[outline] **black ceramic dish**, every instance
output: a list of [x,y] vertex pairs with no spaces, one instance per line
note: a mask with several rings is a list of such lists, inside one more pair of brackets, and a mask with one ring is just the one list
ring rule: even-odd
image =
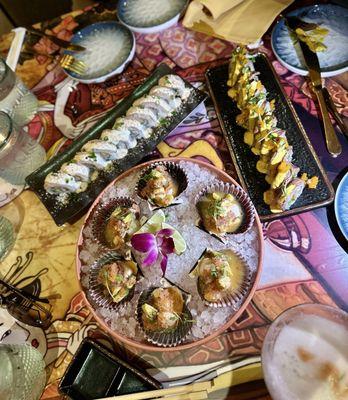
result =
[[114,164],[110,172],[100,172],[97,180],[90,184],[86,191],[71,196],[67,204],[59,203],[55,195],[48,194],[44,188],[44,182],[46,177],[49,173],[58,171],[62,164],[71,160],[78,151],[90,140],[99,138],[103,130],[112,128],[115,120],[119,117],[125,115],[127,110],[131,107],[134,101],[149,92],[150,89],[157,84],[159,79],[163,76],[174,72],[165,64],[161,64],[145,82],[140,86],[130,95],[124,99],[115,107],[101,120],[94,126],[85,133],[66,150],[62,153],[55,156],[40,168],[26,178],[26,182],[37,195],[50,213],[57,225],[61,225],[71,220],[89,206],[91,203],[106,186],[119,175],[126,170],[137,164],[143,157],[154,149],[161,140],[172,131],[206,98],[205,94],[186,82],[187,87],[193,89],[191,94],[188,99],[184,102],[176,114],[166,119],[165,123],[156,128],[150,138],[139,140],[136,147],[129,150],[126,156]]
[[60,392],[66,395],[71,399],[76,400],[88,400],[110,396],[123,395],[157,389],[161,389],[162,385],[146,373],[135,368],[119,358],[97,342],[87,338],[83,340],[72,361],[65,373],[60,383],[59,388]]
[[306,172],[309,177],[316,175],[320,179],[316,189],[305,189],[300,197],[289,210],[276,214],[271,213],[269,206],[263,202],[263,194],[269,187],[262,174],[257,171],[256,164],[258,157],[252,154],[248,145],[244,143],[243,138],[245,129],[236,124],[236,117],[240,112],[236,104],[227,94],[228,63],[208,70],[206,74],[208,85],[225,139],[238,174],[239,179],[243,187],[248,193],[257,211],[261,221],[265,221],[294,214],[327,205],[334,200],[334,191],[294,109],[289,99],[286,95],[271,64],[263,53],[258,53],[255,58],[254,65],[261,81],[269,93],[269,100],[275,99],[275,109],[274,113],[278,121],[277,127],[286,130],[288,142],[293,146],[293,163],[300,168],[300,173]]

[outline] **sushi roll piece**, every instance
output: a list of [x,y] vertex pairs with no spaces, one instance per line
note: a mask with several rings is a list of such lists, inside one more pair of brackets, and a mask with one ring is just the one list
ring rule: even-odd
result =
[[270,205],[270,208],[273,213],[278,213],[290,209],[291,207],[301,195],[305,187],[305,182],[299,178],[295,178],[289,182],[286,186],[282,186],[277,192],[273,201]]
[[150,137],[152,133],[152,129],[145,126],[139,121],[133,117],[121,117],[117,119],[115,124],[114,129],[119,129],[126,130],[130,131],[133,137],[137,139],[144,138],[146,138],[145,139]]
[[158,123],[159,118],[157,116],[153,111],[153,110],[149,108],[145,108],[138,106],[133,106],[127,111],[126,116],[127,116],[139,121],[142,125],[146,127],[151,128],[155,127]]
[[103,140],[108,141],[116,145],[120,142],[124,143],[126,147],[126,148],[130,149],[135,147],[137,143],[137,141],[135,137],[133,137],[133,136],[129,130],[120,128],[121,129],[110,129],[104,130],[101,136],[102,141]]
[[150,91],[150,95],[158,97],[165,101],[174,109],[178,108],[181,105],[182,101],[175,90],[171,88],[167,87],[159,86],[154,86]]
[[112,143],[108,141],[100,140],[92,140],[88,142],[82,147],[82,151],[84,151],[88,153],[93,153],[101,155],[104,159],[108,161],[110,160],[111,161],[123,158],[125,156],[124,151],[120,151],[115,144]]
[[44,183],[44,187],[47,192],[51,194],[70,193],[77,193],[82,191],[86,188],[86,183],[77,180],[72,176],[66,173],[60,171],[58,172],[51,173],[46,176]]
[[98,170],[102,170],[108,167],[108,166],[112,165],[112,161],[105,160],[100,154],[93,152],[88,153],[86,152],[80,152],[75,155],[74,160],[77,164],[84,165],[91,168]]
[[85,182],[89,182],[89,181],[91,177],[91,170],[87,166],[78,164],[75,162],[68,162],[70,163],[63,164],[60,170],[62,172],[68,174],[72,176],[77,180]]
[[157,97],[158,96],[147,95],[147,96],[140,97],[142,98],[136,100],[133,104],[133,106],[138,106],[146,108],[150,108],[153,112],[155,112],[158,118],[162,118],[168,116],[173,109],[173,107],[166,102],[166,101],[161,98]]
[[169,88],[174,89],[182,99],[187,99],[191,93],[191,89],[187,87],[186,87],[185,83],[182,78],[181,78],[177,75],[171,74],[163,76],[159,81],[158,83],[160,87],[161,86]]

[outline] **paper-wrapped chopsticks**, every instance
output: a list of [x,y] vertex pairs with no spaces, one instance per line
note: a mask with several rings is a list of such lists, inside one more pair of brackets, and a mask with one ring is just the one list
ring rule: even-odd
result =
[[138,400],[155,399],[159,400],[163,399],[170,400],[194,400],[207,399],[209,391],[211,391],[212,387],[212,382],[200,382],[187,385],[174,387],[170,388],[150,391],[110,397],[99,399],[97,400]]

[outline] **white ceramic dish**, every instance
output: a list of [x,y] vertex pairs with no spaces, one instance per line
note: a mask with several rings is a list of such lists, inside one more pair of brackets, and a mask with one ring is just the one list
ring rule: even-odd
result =
[[348,241],[348,171],[342,179],[337,187],[334,205],[334,208],[337,221],[341,231]]
[[[100,83],[117,74],[121,73],[133,58],[135,53],[136,42],[133,33],[125,26],[115,21],[105,21],[90,25],[82,29],[75,34],[71,42],[75,44],[79,44],[87,48],[88,52],[88,42],[93,40],[99,34],[103,34],[107,31],[115,37],[115,39],[119,37],[120,34],[124,36],[123,42],[120,46],[125,46],[118,49],[120,54],[123,50],[123,54],[117,56],[106,65],[102,66],[100,72],[95,69],[91,71],[89,69],[83,74],[77,74],[64,68],[65,73],[75,80],[84,83]],[[77,59],[84,62],[89,65],[93,59],[98,58],[102,60],[105,59],[105,54],[99,52],[99,48],[101,52],[105,51],[104,47],[100,46],[95,52],[94,50],[88,54],[65,51],[64,54],[71,54]],[[109,45],[105,47],[109,50]]]
[[[176,24],[187,6],[187,0],[177,0],[175,5],[173,1],[167,0],[123,0],[118,3],[118,17],[121,23],[128,27],[131,31],[143,34],[156,33],[166,29]],[[164,6],[165,2],[174,4],[171,10],[162,14],[164,17],[154,18],[153,10],[158,9],[158,6]],[[128,10],[131,6],[133,9]]]
[[[324,43],[327,47],[326,51],[317,53],[321,70],[322,77],[328,77],[342,73],[348,70],[348,9],[336,5],[328,4],[320,4],[297,9],[286,15],[295,16],[309,23],[315,23],[328,29],[328,35],[324,38]],[[304,59],[298,43],[294,44],[289,36],[289,32],[285,24],[284,17],[273,28],[271,39],[271,43],[272,49],[278,61],[291,71],[304,76],[308,74]]]

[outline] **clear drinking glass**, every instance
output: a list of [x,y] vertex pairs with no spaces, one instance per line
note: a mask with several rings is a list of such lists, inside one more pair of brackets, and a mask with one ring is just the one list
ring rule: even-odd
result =
[[16,124],[21,127],[27,124],[32,120],[36,113],[38,108],[38,101],[36,97],[24,84],[18,76],[9,68],[4,60],[0,58],[0,110],[9,114]]
[[15,233],[14,228],[10,220],[4,216],[0,214],[0,261],[2,261],[13,247],[15,240]]
[[0,111],[0,177],[11,184],[20,185],[25,183],[25,178],[43,164],[46,160],[46,153],[42,146],[34,140],[26,133],[17,127],[6,113]]
[[46,381],[45,364],[41,353],[33,347],[27,344],[16,345],[0,344],[0,400],[38,400],[42,394]]
[[303,304],[289,309],[280,315],[271,325],[267,333],[263,344],[261,358],[265,382],[273,400],[315,400],[348,399],[348,314],[340,309],[320,304]]

